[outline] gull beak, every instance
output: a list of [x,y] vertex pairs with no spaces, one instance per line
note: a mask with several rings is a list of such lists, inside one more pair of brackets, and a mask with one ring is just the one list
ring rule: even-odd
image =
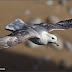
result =
[[53,42],[58,46],[59,46],[58,42]]

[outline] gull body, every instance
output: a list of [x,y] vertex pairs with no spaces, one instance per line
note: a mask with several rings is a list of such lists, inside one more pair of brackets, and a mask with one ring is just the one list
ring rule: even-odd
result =
[[[40,37],[38,38],[30,38],[29,40],[36,44],[41,45],[47,45],[49,43],[56,43],[57,41],[57,37],[56,36],[45,31],[43,31],[40,35],[39,33]],[[55,39],[52,39],[53,38]]]
[[30,38],[29,40],[36,44],[41,45],[47,45],[49,43],[57,43],[57,37],[55,35],[48,33],[47,29],[44,27],[37,25],[33,25],[32,28],[38,33],[39,37],[40,38]]
[[6,30],[8,30],[12,32],[11,34],[1,37],[0,38],[0,48],[6,48],[14,46],[25,41],[25,40],[29,40],[36,44],[41,45],[45,45],[49,43],[53,43],[57,45],[58,46],[59,46],[57,41],[58,41],[56,36],[52,34],[48,33],[51,31],[56,30],[65,30],[71,28],[72,28],[72,19],[61,21],[55,24],[49,23],[43,23],[30,25],[26,24],[20,19],[15,19],[15,20],[11,22],[11,23],[6,26]]

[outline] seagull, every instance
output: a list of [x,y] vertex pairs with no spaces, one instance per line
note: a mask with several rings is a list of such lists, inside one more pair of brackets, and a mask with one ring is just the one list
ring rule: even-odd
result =
[[55,24],[51,23],[43,23],[30,25],[26,24],[20,19],[18,19],[20,18],[16,19],[6,26],[6,30],[8,30],[12,32],[8,35],[1,37],[0,38],[0,48],[8,48],[14,46],[18,44],[27,41],[25,40],[29,40],[36,44],[41,45],[47,45],[49,43],[53,43],[57,45],[58,46],[59,46],[58,42],[58,38],[54,35],[48,32],[50,32],[54,30],[64,30],[68,29],[72,27],[72,19],[66,20],[61,21]]

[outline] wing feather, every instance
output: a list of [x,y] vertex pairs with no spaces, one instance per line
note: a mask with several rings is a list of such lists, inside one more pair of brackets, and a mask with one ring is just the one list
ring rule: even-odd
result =
[[28,25],[26,24],[20,19],[15,19],[15,20],[11,22],[11,23],[6,26],[6,29],[12,31],[18,30],[22,29]]
[[34,38],[35,36],[35,38],[39,36],[37,34],[35,30],[34,32],[34,30],[30,28],[30,29],[23,30],[15,31],[12,33],[6,36],[2,37],[0,37],[0,50],[2,48],[6,48],[11,47],[23,42],[28,39],[30,38]]
[[55,30],[63,30],[67,29],[72,28],[72,19],[67,20],[61,21],[55,24],[49,23],[41,23],[40,25],[46,28],[49,32]]

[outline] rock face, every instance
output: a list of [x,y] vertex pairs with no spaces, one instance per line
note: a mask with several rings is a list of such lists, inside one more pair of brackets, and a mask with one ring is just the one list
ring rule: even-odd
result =
[[30,25],[34,24],[38,24],[42,22],[41,18],[32,18],[28,20],[27,23],[28,24],[32,24]]
[[65,43],[64,41],[64,45],[67,50],[71,52],[72,52],[72,44],[70,42],[66,41]]

